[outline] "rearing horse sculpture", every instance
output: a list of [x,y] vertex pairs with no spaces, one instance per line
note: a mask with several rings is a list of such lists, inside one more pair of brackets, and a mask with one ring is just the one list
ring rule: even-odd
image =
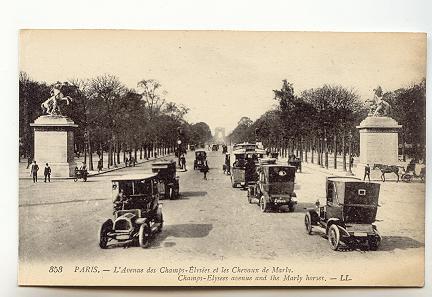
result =
[[378,116],[387,116],[390,114],[391,108],[390,104],[383,99],[383,94],[382,90],[380,86],[379,86],[375,89],[374,90],[374,94],[373,99],[365,101],[370,103],[370,109],[369,116],[377,117]]
[[61,115],[61,112],[59,104],[60,101],[66,101],[66,102],[68,106],[72,100],[73,102],[73,100],[70,96],[66,96],[63,94],[61,89],[65,86],[69,86],[68,85],[67,83],[62,83],[58,82],[53,85],[53,86],[50,92],[51,97],[44,101],[41,105],[42,110],[48,114],[51,115]]

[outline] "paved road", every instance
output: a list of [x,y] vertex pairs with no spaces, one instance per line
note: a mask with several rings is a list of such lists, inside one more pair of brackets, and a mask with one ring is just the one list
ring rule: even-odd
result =
[[[211,168],[206,181],[201,173],[190,169],[186,172],[179,172],[181,200],[162,200],[165,223],[163,232],[154,239],[149,249],[144,250],[138,247],[123,248],[119,247],[105,250],[98,248],[97,230],[106,217],[110,217],[112,208],[110,178],[118,175],[142,172],[149,169],[149,163],[133,168],[128,168],[91,178],[88,182],[74,182],[70,180],[58,180],[49,184],[42,183],[34,184],[29,180],[20,180],[20,258],[26,262],[49,262],[75,259],[108,260],[116,257],[120,259],[140,259],[144,255],[163,261],[190,260],[228,260],[233,259],[289,261],[293,259],[301,260],[337,261],[354,263],[368,260],[384,264],[421,255],[424,250],[424,183],[398,183],[390,182],[382,184],[379,209],[377,226],[383,236],[382,246],[379,251],[373,252],[358,250],[335,252],[331,250],[325,238],[318,234],[310,236],[305,233],[303,222],[305,207],[311,207],[317,199],[325,194],[325,174],[310,167],[304,167],[303,173],[297,174],[296,187],[299,203],[294,213],[261,213],[258,206],[247,203],[245,191],[231,188],[228,176],[223,174],[221,168],[223,160],[221,152],[209,152],[208,160]],[[187,157],[189,169],[192,165],[193,157],[190,152]]]

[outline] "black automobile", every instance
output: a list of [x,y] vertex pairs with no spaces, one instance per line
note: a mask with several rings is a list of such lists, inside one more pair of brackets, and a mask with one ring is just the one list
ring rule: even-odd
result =
[[172,200],[179,198],[179,178],[176,174],[176,161],[172,160],[168,161],[157,161],[152,164],[152,172],[157,173],[159,181],[158,187],[160,195],[165,198]]
[[305,216],[305,226],[308,234],[312,234],[313,229],[317,229],[326,234],[331,248],[336,251],[343,244],[348,246],[355,243],[360,244],[368,243],[370,250],[377,250],[381,241],[381,237],[374,223],[376,219],[380,187],[380,183],[365,182],[359,179],[350,177],[328,177],[326,183],[326,205],[321,207],[318,200],[316,204],[316,208],[308,210]]
[[297,203],[297,196],[294,190],[296,168],[288,165],[276,164],[275,159],[262,159],[257,169],[258,173],[258,180],[254,183],[249,183],[247,196],[249,203],[257,202],[262,212],[266,212],[277,209],[284,205],[288,206],[288,211],[293,212]]
[[159,196],[157,184],[158,182],[158,176],[154,173],[148,173],[150,174],[130,175],[112,179],[113,213],[115,218],[105,220],[101,226],[99,232],[99,246],[103,249],[107,249],[109,243],[116,242],[126,244],[134,244],[138,243],[140,247],[146,248],[150,245],[150,241],[154,234],[162,231],[163,223],[162,207],[159,203]]

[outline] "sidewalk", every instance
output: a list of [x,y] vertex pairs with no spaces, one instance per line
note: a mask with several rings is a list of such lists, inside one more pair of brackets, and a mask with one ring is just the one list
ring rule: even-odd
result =
[[[23,160],[24,161],[19,162],[19,179],[33,179],[30,175],[30,169],[27,169],[27,161]],[[122,169],[129,168],[124,165],[124,163],[120,163],[117,167],[105,168],[102,171],[98,172],[97,170],[89,171],[89,177],[96,176],[106,173],[111,172]],[[157,160],[167,158],[174,156],[173,152],[171,154],[160,156],[156,158],[142,159],[137,161],[135,164],[138,165]],[[51,177],[52,180],[72,179],[75,177]],[[38,179],[43,178],[43,166],[39,165],[40,168],[39,171],[42,174],[38,174]],[[80,159],[74,160],[79,164]]]

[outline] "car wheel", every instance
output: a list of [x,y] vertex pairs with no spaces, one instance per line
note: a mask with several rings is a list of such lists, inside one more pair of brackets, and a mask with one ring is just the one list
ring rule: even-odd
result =
[[370,236],[369,238],[368,236],[368,241],[369,249],[373,251],[376,251],[379,247],[380,243],[380,239],[379,236]]
[[310,235],[312,232],[311,214],[309,213],[310,212],[306,213],[304,221],[307,233],[308,234]]
[[100,248],[105,249],[107,248],[108,240],[109,240],[108,233],[112,231],[113,223],[110,219],[109,219],[102,224],[99,230],[99,244]]
[[140,226],[139,233],[139,244],[141,248],[148,248],[148,247],[150,243],[151,230],[148,224],[149,223],[145,223]]
[[329,243],[332,249],[336,251],[339,247],[340,243],[340,234],[339,229],[336,224],[332,224],[328,230],[327,234]]
[[260,208],[262,212],[267,212],[269,207],[268,204],[268,203],[265,198],[264,196],[265,195],[261,196],[259,206],[260,204]]

